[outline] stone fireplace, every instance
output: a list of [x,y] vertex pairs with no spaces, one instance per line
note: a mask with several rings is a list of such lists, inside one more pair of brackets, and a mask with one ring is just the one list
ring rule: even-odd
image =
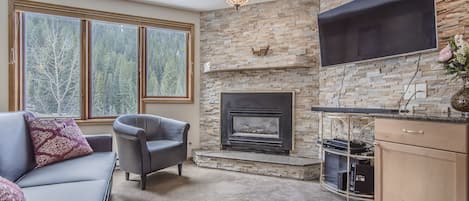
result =
[[[318,116],[310,111],[311,105],[318,105],[319,81],[319,44],[317,30],[317,16],[319,12],[319,0],[278,0],[263,3],[248,5],[239,10],[225,9],[201,13],[200,28],[200,63],[204,66],[200,70],[200,149],[193,152],[194,161],[198,166],[299,179],[312,179],[319,177],[319,161],[315,159],[318,155],[318,150],[316,145],[319,122]],[[280,98],[272,97],[259,100],[249,100],[242,96],[229,104],[225,103],[227,96],[235,94],[230,92],[265,92],[290,92]],[[252,54],[252,48],[257,49],[268,46],[271,50],[268,55],[260,56]],[[246,93],[248,97],[256,93]]]
[[[310,111],[311,105],[318,105],[319,81],[319,44],[317,30],[317,15],[319,11],[319,0],[279,0],[264,3],[248,5],[238,12],[231,9],[227,9],[205,12],[201,13],[201,22],[200,26],[201,34],[201,58],[200,63],[204,65],[200,70],[200,150],[225,151],[234,147],[226,144],[226,138],[222,139],[222,110],[221,95],[225,92],[294,92],[294,101],[292,105],[292,136],[287,139],[292,139],[288,154],[293,157],[316,158],[319,153],[316,144],[319,121],[316,115]],[[246,132],[253,138],[256,133],[259,141],[268,138],[275,142],[273,135],[277,135],[273,130],[277,130],[281,138],[283,134],[281,126],[277,129],[274,125],[268,130],[259,130],[254,133],[237,125],[236,134],[231,136],[231,142],[236,138],[247,137]],[[278,119],[280,126],[282,121],[273,115],[261,118],[247,118],[260,116],[248,116],[234,118],[231,123],[244,124],[248,121],[252,123],[260,121],[264,124],[275,124]],[[270,46],[271,53],[265,56],[253,55],[251,50],[260,48]],[[266,153],[265,149],[255,151]]]
[[230,150],[288,155],[292,148],[293,126],[292,120],[293,112],[293,92],[239,93],[229,93],[223,92],[221,95],[221,149]]

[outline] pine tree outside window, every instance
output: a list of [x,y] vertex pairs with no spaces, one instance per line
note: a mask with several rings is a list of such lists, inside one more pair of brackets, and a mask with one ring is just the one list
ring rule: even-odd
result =
[[98,21],[91,21],[91,67],[91,117],[111,117],[123,114],[133,114],[138,113],[138,27],[133,25],[120,24]]
[[146,44],[147,49],[146,84],[146,97],[187,97],[188,95],[186,73],[187,75],[187,33],[180,31],[155,28],[149,28],[146,30],[147,46]]

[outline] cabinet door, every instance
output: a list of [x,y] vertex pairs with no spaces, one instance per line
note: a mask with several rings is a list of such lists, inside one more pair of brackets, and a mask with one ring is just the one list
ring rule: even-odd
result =
[[375,159],[375,201],[468,201],[468,168],[468,159],[467,155],[458,153],[425,148],[381,141],[376,141]]

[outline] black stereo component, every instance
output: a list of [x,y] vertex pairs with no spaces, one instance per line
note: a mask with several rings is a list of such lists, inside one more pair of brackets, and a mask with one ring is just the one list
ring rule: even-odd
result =
[[337,174],[337,189],[339,189],[343,191],[346,191],[347,181],[347,171],[339,171]]
[[374,194],[374,167],[368,164],[352,164],[351,172],[352,174],[351,178],[352,178],[350,189],[352,192],[360,194],[367,194],[371,195]]
[[[335,138],[335,139],[328,140],[324,140],[323,144],[325,148],[329,148],[331,149],[343,151],[347,151],[348,147],[348,146],[347,140]],[[368,150],[367,144],[362,142],[355,141],[351,141],[350,144],[350,153],[354,154],[359,153],[367,152]]]
[[[324,179],[326,183],[337,188],[337,189],[345,191],[347,188],[347,174],[349,174],[350,181],[349,182],[349,190],[352,192],[362,194],[368,194],[372,195],[374,192],[374,168],[372,165],[371,160],[365,159],[350,158],[350,172],[347,172],[347,157],[343,155],[334,153],[337,152],[346,154],[347,146],[347,141],[335,139],[331,140],[325,140],[323,144],[326,150],[324,154]],[[372,155],[365,143],[359,142],[351,142],[350,147],[355,149],[353,154],[358,155]],[[330,150],[334,152],[327,152],[327,150]]]
[[[335,186],[339,189],[341,189],[341,187],[339,184],[341,178],[339,178],[339,173],[342,172],[347,172],[347,157],[328,152],[325,152],[324,170],[325,182],[333,186]],[[347,175],[345,174],[343,176],[346,180]]]

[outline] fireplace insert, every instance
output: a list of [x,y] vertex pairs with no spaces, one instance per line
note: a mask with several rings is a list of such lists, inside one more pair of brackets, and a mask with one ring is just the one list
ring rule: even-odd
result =
[[257,152],[288,155],[292,147],[292,123],[293,93],[289,92],[268,92],[264,93],[221,93],[221,139],[222,149],[253,152]]

